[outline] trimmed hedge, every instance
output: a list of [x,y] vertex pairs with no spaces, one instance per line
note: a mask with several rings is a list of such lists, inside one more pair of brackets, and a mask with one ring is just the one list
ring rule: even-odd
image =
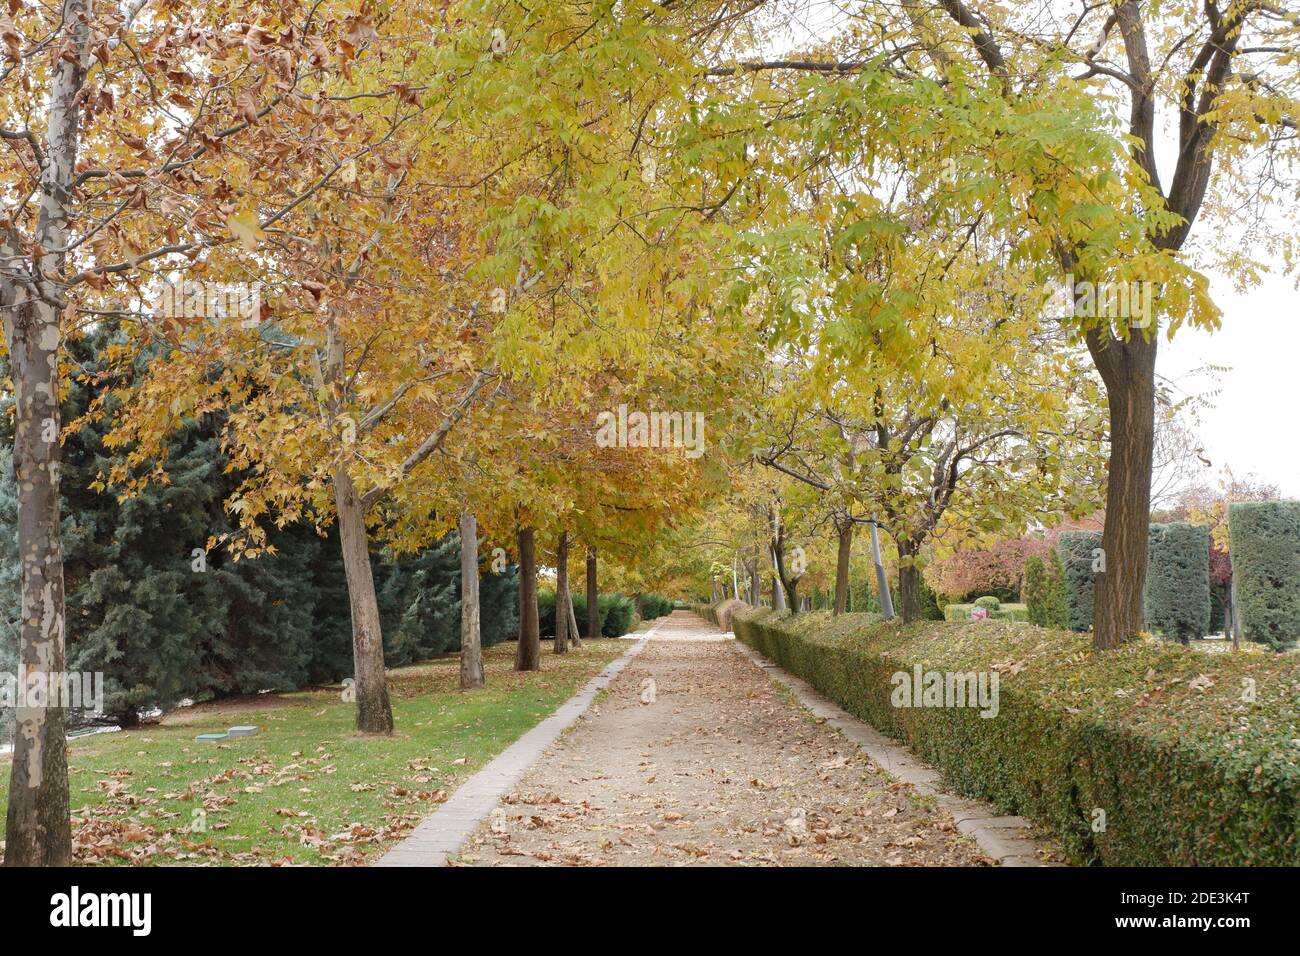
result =
[[1075,631],[1087,631],[1092,628],[1094,608],[1095,574],[1093,570],[1094,550],[1102,548],[1102,533],[1098,531],[1071,530],[1061,532],[1057,543],[1065,574],[1068,627]]
[[716,627],[724,631],[730,631],[733,613],[738,609],[746,608],[750,605],[736,599],[725,599],[715,604],[700,604],[692,607],[695,612]]
[[[801,614],[794,618],[764,609],[739,611],[732,619],[737,637],[877,728],[910,744],[917,754],[940,769],[951,788],[1028,817],[1053,831],[1076,862],[1112,865],[1300,865],[1300,744],[1300,717],[1294,703],[1300,683],[1300,656],[1252,653],[1194,654],[1160,641],[1133,641],[1118,649],[1096,653],[1087,637],[1008,622],[874,624],[858,615]],[[915,665],[946,672],[999,672],[998,716],[985,720],[976,708],[891,706],[892,676]],[[1106,812],[1105,832],[1093,832],[1094,809]],[[1242,700],[1247,677],[1256,691],[1254,701]]]
[[1210,541],[1208,528],[1181,522],[1150,525],[1148,552],[1148,563],[1144,600],[1147,630],[1187,643],[1189,639],[1199,639],[1207,634],[1210,620],[1209,559]]
[[1279,649],[1293,646],[1300,637],[1300,501],[1232,503],[1228,509],[1230,548],[1235,596],[1244,634],[1248,639]]
[[1043,627],[1066,628],[1069,624],[1069,617],[1064,566],[1059,553],[1055,548],[1050,548],[1046,558],[1031,554],[1025,564],[1023,591],[1029,622]]

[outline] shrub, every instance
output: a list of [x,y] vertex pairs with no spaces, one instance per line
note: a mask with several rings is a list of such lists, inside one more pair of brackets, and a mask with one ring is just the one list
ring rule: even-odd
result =
[[[1300,681],[1300,659],[1293,655],[1190,654],[1161,642],[1139,641],[1097,654],[1087,638],[995,621],[950,625],[875,625],[863,615],[780,615],[764,609],[738,612],[733,621],[737,637],[882,731],[908,743],[919,756],[939,767],[949,788],[1025,816],[1054,832],[1076,862],[1116,865],[1300,865],[1300,761],[1293,694]],[[998,715],[987,720],[973,707],[893,707],[893,675],[917,665],[944,672],[999,672]],[[1248,677],[1258,689],[1254,702],[1242,701],[1241,688]],[[1105,832],[1092,831],[1094,808],[1106,810]]]
[[1046,563],[1045,592],[1045,626],[1061,629],[1068,628],[1069,616],[1067,600],[1067,588],[1064,568],[1060,554],[1056,549],[1051,548]]
[[1061,531],[1057,543],[1064,570],[1068,628],[1077,631],[1087,631],[1091,629],[1093,621],[1095,574],[1093,570],[1094,550],[1101,549],[1102,533],[1097,531],[1077,530]]
[[634,618],[635,610],[632,600],[619,593],[599,594],[598,605],[602,621],[602,635],[608,637],[621,637],[631,630]]
[[1300,502],[1235,502],[1229,506],[1228,521],[1235,596],[1244,634],[1249,639],[1279,650],[1293,645],[1300,636]]
[[539,634],[546,638],[553,638],[555,634],[555,622],[556,592],[539,588],[537,592],[537,598],[539,621]]
[[[631,631],[635,610],[632,600],[618,593],[601,593],[598,597],[598,608],[602,637],[620,637]],[[540,635],[545,638],[553,638],[555,634],[555,618],[556,596],[554,591],[538,589],[539,629]],[[570,591],[580,636],[587,637],[587,609],[585,591]]]
[[1002,603],[997,596],[986,595],[976,599],[973,603],[978,606],[984,607],[990,610],[996,610]]
[[1182,522],[1165,524],[1151,524],[1148,551],[1148,564],[1144,598],[1146,622],[1149,630],[1186,643],[1191,638],[1199,638],[1205,636],[1210,620],[1209,560],[1209,533],[1207,528]]
[[[937,596],[933,589],[922,579],[920,584],[921,614],[921,620],[939,621],[944,619],[944,613],[939,605]],[[901,611],[901,603],[895,602],[894,606],[897,611]]]
[[1066,592],[1065,571],[1059,554],[1054,548],[1049,550],[1046,557],[1031,556],[1026,563],[1023,589],[1027,611],[1027,621],[1039,626],[1062,629],[1068,628],[1069,620]]
[[654,593],[644,593],[639,597],[640,614],[645,621],[654,620],[669,614],[674,610],[674,602],[667,597]]
[[1046,608],[1047,595],[1046,576],[1046,563],[1041,556],[1031,555],[1025,562],[1022,592],[1027,608],[1030,622],[1040,626],[1048,626]]

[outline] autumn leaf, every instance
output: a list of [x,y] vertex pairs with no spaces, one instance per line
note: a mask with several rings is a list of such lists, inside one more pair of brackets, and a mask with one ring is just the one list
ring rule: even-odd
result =
[[226,223],[228,229],[248,251],[255,251],[265,236],[254,214],[244,214],[232,215],[227,218]]

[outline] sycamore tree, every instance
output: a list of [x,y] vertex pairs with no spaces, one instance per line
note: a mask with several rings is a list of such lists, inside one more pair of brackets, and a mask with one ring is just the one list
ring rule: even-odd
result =
[[[246,256],[204,260],[210,275],[261,271],[271,313],[254,333],[178,337],[144,388],[136,388],[116,439],[132,453],[107,481],[119,487],[165,476],[160,437],[186,419],[218,406],[233,409],[225,434],[234,465],[246,478],[227,506],[240,517],[244,534],[224,543],[249,557],[263,545],[263,521],[338,520],[352,607],[359,730],[391,731],[377,609],[369,565],[367,521],[388,526],[401,510],[398,492],[476,406],[498,397],[508,380],[517,402],[531,388],[546,388],[551,409],[576,399],[574,384],[617,354],[643,360],[663,345],[665,326],[681,331],[697,309],[665,324],[664,309],[686,300],[681,253],[645,207],[655,182],[622,147],[636,138],[634,100],[611,107],[602,94],[643,74],[648,62],[623,56],[644,31],[601,22],[598,31],[563,7],[545,7],[534,20],[491,20],[472,4],[450,11],[446,24],[401,7],[390,13],[373,54],[339,85],[328,147],[301,151],[297,174],[314,182],[310,202],[265,216],[275,193],[251,186],[243,200],[253,211],[232,223]],[[536,509],[544,494],[520,504],[521,585],[532,588],[533,522],[522,513]],[[467,494],[457,493],[467,541],[476,541]],[[577,101],[547,93],[585,83]],[[432,39],[416,48],[402,38],[422,33]],[[527,129],[510,122],[522,109],[532,121]],[[665,46],[652,65],[671,63],[672,49]],[[522,633],[533,627],[525,593]],[[649,244],[635,225],[653,233]]]
[[[240,533],[199,543],[201,547],[227,546],[239,557],[253,557],[266,547],[266,523],[337,522],[350,599],[358,731],[383,734],[394,728],[386,683],[379,610],[370,561],[370,524],[383,517],[375,509],[397,486],[409,480],[478,404],[489,399],[497,377],[487,340],[500,319],[528,289],[526,276],[504,290],[488,289],[471,267],[485,257],[478,231],[484,206],[502,190],[528,188],[510,172],[494,177],[476,203],[462,203],[454,181],[492,167],[497,158],[481,141],[451,135],[445,86],[417,82],[438,72],[448,35],[434,14],[398,7],[372,36],[373,49],[324,96],[331,110],[318,120],[329,136],[300,146],[288,176],[311,185],[307,200],[276,212],[278,183],[234,158],[228,172],[243,177],[246,217],[231,222],[240,244],[203,258],[203,275],[215,280],[248,273],[259,276],[260,312],[244,322],[207,322],[178,330],[173,322],[145,322],[136,343],[152,355],[147,379],[129,386],[112,440],[128,454],[103,480],[128,493],[145,481],[166,481],[166,436],[188,420],[224,409],[223,443],[240,481],[225,506],[239,521]],[[416,45],[408,38],[423,33],[430,41]]]
[[[319,185],[289,170],[293,155],[330,135],[328,78],[343,74],[374,34],[371,9],[275,2],[172,4],[160,12],[144,0],[116,3],[66,0],[53,4],[11,2],[0,16],[0,137],[4,144],[3,208],[0,212],[0,303],[16,401],[14,450],[24,613],[19,638],[19,658],[30,671],[55,675],[64,669],[64,607],[58,501],[59,395],[66,385],[61,343],[84,321],[104,312],[138,312],[128,306],[159,266],[183,267],[242,234],[266,228],[306,201]],[[70,843],[63,711],[58,706],[28,706],[19,713],[6,828],[6,864],[68,864]],[[237,166],[255,171],[274,200],[255,219],[226,163],[237,156]]]

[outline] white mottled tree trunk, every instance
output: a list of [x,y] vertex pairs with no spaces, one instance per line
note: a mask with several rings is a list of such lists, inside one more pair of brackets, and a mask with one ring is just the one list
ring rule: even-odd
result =
[[[70,204],[81,133],[78,94],[86,80],[87,0],[65,0],[62,13],[68,54],[54,61],[46,99],[47,127],[39,185],[40,206],[34,236],[41,250],[35,261],[24,261],[25,253],[11,231],[0,232],[3,271],[0,275],[0,305],[10,359],[15,401],[14,468],[18,500],[18,544],[22,576],[18,660],[26,674],[41,673],[59,679],[65,667],[65,603],[60,529],[58,368],[64,291],[55,280],[64,270],[70,225]],[[64,710],[40,698],[17,708],[15,741],[8,797],[5,864],[13,866],[68,865],[72,860]]]
[[461,627],[460,682],[461,690],[484,687],[484,677],[481,649],[481,638],[478,547],[476,518],[472,512],[462,511],[459,518],[459,531],[461,554]]

